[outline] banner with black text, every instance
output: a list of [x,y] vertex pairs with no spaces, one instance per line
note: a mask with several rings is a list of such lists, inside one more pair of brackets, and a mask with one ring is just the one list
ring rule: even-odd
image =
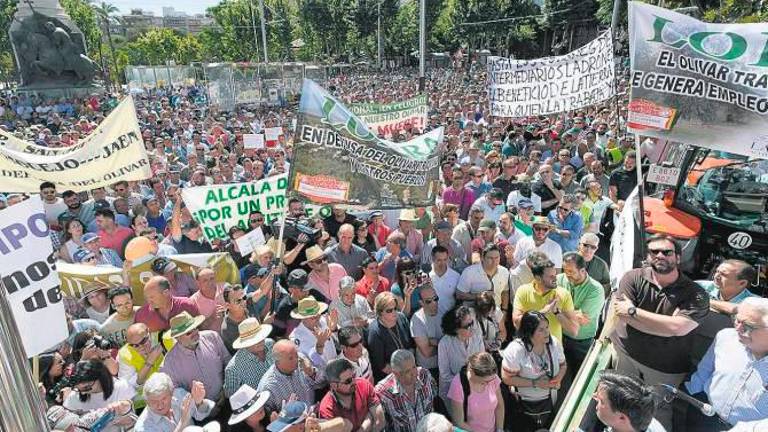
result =
[[304,80],[299,110],[299,119],[295,137],[289,189],[316,203],[335,203],[370,209],[402,208],[433,205],[439,180],[439,146],[443,136],[443,127],[439,128],[405,142],[396,143],[378,138],[365,122],[328,92],[311,80]]
[[599,103],[614,96],[614,63],[613,46],[610,32],[605,32],[588,44],[565,55],[528,60],[518,60],[493,56],[488,58],[487,64],[490,111],[493,116],[506,117],[523,117],[564,112]]
[[39,192],[39,184],[45,181],[53,182],[59,191],[72,190],[77,192],[108,186],[120,180],[142,180],[151,177],[151,168],[139,127],[132,98],[127,96],[110,115],[88,136],[73,146],[56,148],[48,148],[24,141],[7,132],[0,130],[0,190],[7,192]]
[[361,103],[353,104],[349,106],[349,110],[354,114],[361,118],[376,135],[390,139],[395,136],[399,132],[409,128],[416,128],[423,131],[427,124],[428,106],[428,100],[426,95],[421,95],[415,98],[404,101],[387,104]]
[[37,194],[29,199],[0,211],[0,255],[3,261],[0,274],[19,332],[27,356],[31,357],[46,351],[67,338],[69,334],[54,253],[42,200]]
[[628,109],[628,127],[631,131],[673,142],[679,142],[759,158],[768,158],[768,41],[765,23],[741,24],[715,24],[703,22],[682,14],[644,3],[630,2],[629,14],[631,77],[631,99]]

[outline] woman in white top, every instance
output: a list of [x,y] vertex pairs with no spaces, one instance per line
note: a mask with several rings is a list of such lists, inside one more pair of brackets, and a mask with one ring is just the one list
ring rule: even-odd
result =
[[339,283],[339,298],[332,302],[330,308],[338,312],[338,322],[340,327],[352,326],[363,329],[376,317],[367,301],[363,296],[356,294],[356,284],[354,279],[349,276],[344,276]]
[[515,415],[515,430],[525,432],[548,428],[554,412],[553,404],[557,399],[557,393],[566,370],[565,358],[562,346],[556,338],[551,337],[547,318],[538,311],[530,311],[525,313],[521,319],[517,338],[504,349],[502,356],[502,377],[504,384],[516,387],[519,396],[521,409]]
[[84,245],[81,238],[85,231],[83,223],[77,219],[71,219],[64,224],[61,242],[62,244],[59,254],[62,260],[69,263],[74,263],[73,257],[75,252]]
[[114,402],[125,400],[131,401],[136,395],[135,389],[126,381],[112,376],[107,367],[98,359],[92,359],[78,362],[73,377],[74,386],[69,393],[65,395],[63,405],[67,409],[81,414],[92,410],[104,408]]
[[438,344],[439,391],[439,395],[446,400],[447,405],[451,405],[446,397],[453,379],[466,364],[469,356],[475,353],[484,351],[484,345],[481,331],[475,320],[474,312],[467,306],[457,306],[447,312],[443,317],[441,325],[444,335]]

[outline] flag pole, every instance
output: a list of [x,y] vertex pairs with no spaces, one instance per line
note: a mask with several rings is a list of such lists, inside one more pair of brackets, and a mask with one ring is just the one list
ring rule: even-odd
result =
[[41,398],[37,385],[31,374],[16,322],[7,295],[6,289],[0,280],[0,357],[4,361],[0,361],[0,391],[7,396],[0,405],[0,430],[7,431],[41,431],[46,432],[50,430],[45,414],[45,406]]
[[[638,189],[639,209],[640,239],[639,249],[641,257],[645,257],[645,243],[646,239],[645,220],[644,197],[645,196],[644,189],[644,184],[642,170],[642,152],[640,138],[639,134],[635,132],[636,163],[637,185]],[[629,203],[625,203],[626,206]]]

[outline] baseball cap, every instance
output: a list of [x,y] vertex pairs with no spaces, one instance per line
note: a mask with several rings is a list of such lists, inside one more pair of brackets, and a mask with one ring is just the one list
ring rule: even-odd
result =
[[486,231],[495,230],[496,228],[496,224],[493,220],[489,219],[483,219],[480,223],[478,229],[478,231]]
[[87,243],[100,239],[100,238],[101,237],[94,233],[87,233],[83,234],[81,239],[84,244]]
[[525,198],[518,200],[518,208],[523,209],[529,209],[534,207],[534,206],[533,202],[529,199]]
[[289,273],[287,280],[287,284],[290,288],[291,286],[298,287],[303,289],[307,288],[308,276],[307,272],[302,269],[295,269]]
[[287,404],[280,413],[279,417],[268,425],[267,430],[270,432],[281,432],[285,430],[289,427],[303,421],[307,416],[309,411],[308,406],[305,402],[298,401],[294,401]]
[[80,263],[87,261],[89,259],[94,257],[95,255],[91,252],[85,249],[80,248],[74,253],[73,257],[75,262]]
[[490,197],[493,199],[499,200],[503,200],[504,198],[504,192],[502,189],[498,188],[492,188],[489,193]]
[[449,222],[444,220],[439,222],[435,225],[435,228],[438,230],[452,230],[453,228]]
[[100,199],[102,200],[98,200],[94,201],[94,208],[96,211],[104,209],[109,209],[110,205],[108,201],[104,199]]
[[174,270],[178,267],[174,262],[164,257],[158,257],[153,261],[152,266],[152,271],[158,274],[163,274]]

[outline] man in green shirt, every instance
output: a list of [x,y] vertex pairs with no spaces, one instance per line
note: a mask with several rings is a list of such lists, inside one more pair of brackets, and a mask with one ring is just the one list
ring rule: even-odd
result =
[[564,334],[563,342],[567,363],[575,375],[587,354],[596,335],[599,317],[605,300],[604,291],[601,284],[588,275],[584,258],[577,253],[572,252],[563,255],[563,272],[557,276],[557,286],[566,290],[570,293],[573,300],[574,309],[581,319],[578,333],[571,335]]

